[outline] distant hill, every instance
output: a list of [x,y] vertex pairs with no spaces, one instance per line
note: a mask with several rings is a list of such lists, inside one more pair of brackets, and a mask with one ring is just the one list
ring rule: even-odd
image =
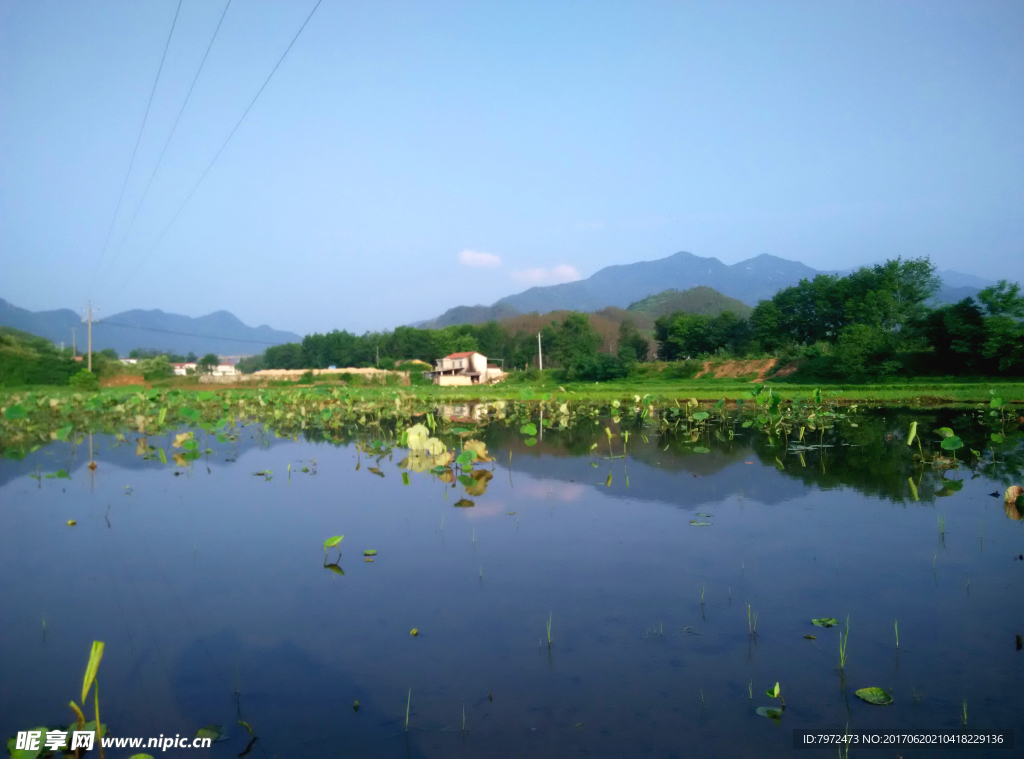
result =
[[[130,310],[93,322],[93,351],[112,348],[124,357],[134,348],[153,349],[181,354],[192,352],[196,354],[240,355],[260,353],[269,346],[302,340],[298,334],[271,329],[267,326],[249,327],[228,311],[219,311],[197,318],[167,313],[160,310]],[[69,309],[35,312],[19,308],[0,298],[0,324],[46,338],[58,344],[71,345],[73,329],[79,351],[84,351],[86,344],[86,327],[79,314]]]
[[[798,284],[801,279],[811,279],[818,274],[844,274],[850,271],[818,271],[801,263],[765,254],[728,266],[714,257],[700,257],[685,251],[660,259],[606,267],[586,279],[563,284],[533,288],[501,299],[491,306],[455,307],[435,319],[418,323],[413,326],[432,327],[482,323],[492,319],[502,320],[517,314],[543,314],[568,310],[594,313],[606,307],[624,308],[667,290],[687,291],[699,287],[711,288],[732,301],[754,306],[761,300],[770,298],[781,289]],[[967,274],[945,270],[940,273],[944,285],[933,300],[933,304],[950,303],[975,294],[989,281]]]
[[725,311],[729,311],[745,319],[753,309],[743,302],[724,295],[710,287],[698,286],[684,291],[674,290],[666,290],[631,304],[626,308],[629,312],[646,314],[653,319],[679,311],[699,315],[716,316]]
[[797,284],[801,278],[812,278],[818,271],[801,263],[765,254],[729,266],[712,257],[702,257],[686,252],[680,252],[662,259],[605,267],[586,279],[575,282],[529,289],[521,293],[503,298],[491,306],[456,307],[437,318],[415,325],[429,327],[468,323],[480,323],[493,319],[502,319],[518,313],[545,313],[567,310],[594,312],[609,306],[625,309],[629,305],[669,288],[684,291],[703,285],[748,305],[755,305],[760,299],[769,298],[781,288]]
[[531,288],[522,293],[501,299],[496,304],[509,304],[522,313],[558,310],[596,311],[606,306],[625,308],[630,304],[669,288],[683,290],[703,285],[750,305],[771,296],[781,288],[797,284],[801,278],[812,278],[818,271],[801,263],[765,254],[729,266],[712,257],[700,257],[687,252],[680,252],[662,259],[605,267],[587,279],[553,286]]
[[507,304],[499,303],[492,306],[460,306],[450,309],[440,316],[434,319],[417,323],[412,326],[425,329],[439,329],[449,326],[464,324],[482,324],[492,320],[501,320],[515,316],[520,313],[517,309]]

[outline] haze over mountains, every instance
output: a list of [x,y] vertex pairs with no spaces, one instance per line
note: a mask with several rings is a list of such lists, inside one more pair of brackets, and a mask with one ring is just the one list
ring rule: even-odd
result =
[[[593,312],[611,306],[622,308],[667,290],[685,291],[698,286],[710,287],[722,294],[751,306],[806,278],[840,272],[816,270],[802,263],[764,254],[730,265],[725,264],[713,257],[702,257],[686,252],[679,252],[662,259],[605,267],[588,278],[564,284],[533,287],[521,293],[500,299],[491,306],[461,306],[450,309],[437,318],[414,325],[433,328],[507,318],[519,313],[571,310]],[[974,276],[952,272],[940,272],[944,284],[934,299],[939,302],[954,302],[975,294],[990,282]]]
[[[250,328],[228,311],[219,311],[197,318],[167,313],[160,310],[135,310],[116,314],[93,323],[93,351],[113,348],[123,357],[135,348],[146,348],[181,354],[192,352],[197,354],[240,355],[260,353],[271,345],[301,341],[301,336],[291,332],[275,330],[265,325]],[[0,325],[17,328],[60,344],[71,345],[73,329],[78,350],[84,352],[86,345],[86,327],[79,313],[69,309],[35,312],[19,308],[0,298]]]
[[[727,308],[744,317],[757,302],[803,279],[826,273],[848,274],[852,269],[840,272],[821,272],[802,263],[764,254],[729,266],[714,258],[680,252],[662,259],[605,267],[588,278],[564,284],[534,287],[499,300],[492,305],[458,306],[436,318],[414,326],[433,328],[511,319],[520,315],[572,311],[597,312],[608,308],[610,313],[628,308],[646,321],[674,309],[713,314]],[[93,350],[112,348],[124,357],[134,348],[157,349],[165,352],[228,355],[258,354],[272,345],[302,341],[299,335],[265,326],[250,327],[225,310],[195,318],[161,311],[136,309],[93,321]],[[70,346],[74,329],[80,352],[85,349],[86,329],[79,313],[69,309],[33,312],[0,299],[0,323]],[[974,275],[945,271],[939,273],[944,283],[934,300],[949,303],[973,296],[990,282]],[[322,330],[347,329],[345,324],[323,325]]]

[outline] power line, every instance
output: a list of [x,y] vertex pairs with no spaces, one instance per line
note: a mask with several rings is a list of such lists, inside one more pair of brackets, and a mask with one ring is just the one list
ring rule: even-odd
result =
[[271,346],[284,344],[279,342],[255,340],[213,335],[206,335],[170,330],[126,324],[104,320],[97,320],[93,324],[140,330],[159,333],[193,337],[207,339],[217,339],[235,342],[259,344]]
[[119,245],[106,269],[107,272],[111,272],[144,203],[156,175],[161,165],[190,97],[204,67],[206,61],[215,41],[232,0],[227,0],[223,11],[186,96],[183,102],[153,170]]
[[274,75],[323,0],[318,0],[269,74],[231,131],[228,136],[171,219],[162,231],[155,242],[143,256],[138,265],[118,287],[117,291],[124,287],[138,272],[149,257],[162,241],[166,234],[173,225],[226,147]]
[[135,142],[128,169],[125,175],[119,195],[114,214],[108,230],[97,266],[90,284],[89,292],[91,293],[108,247],[114,226],[120,210],[128,180],[130,176],[144,129],[147,122],[151,106],[173,33],[180,11],[182,0],[179,0],[154,81],[151,90],[142,122]]

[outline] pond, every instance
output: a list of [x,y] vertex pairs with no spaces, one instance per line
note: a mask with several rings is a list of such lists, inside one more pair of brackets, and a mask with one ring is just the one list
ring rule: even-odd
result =
[[[254,756],[822,756],[793,748],[793,731],[960,731],[983,732],[1020,728],[1024,704],[1023,506],[1003,498],[1008,485],[1022,484],[1020,424],[982,409],[953,411],[848,410],[823,426],[804,421],[773,430],[754,416],[712,410],[597,407],[559,419],[558,405],[501,407],[435,409],[395,423],[283,432],[270,422],[234,417],[230,425],[168,424],[157,431],[78,429],[0,462],[0,734],[71,722],[92,640],[106,643],[99,674],[101,715],[112,736],[190,736],[214,724],[223,739],[189,756]],[[889,705],[867,703],[855,691],[880,687]],[[941,756],[948,752],[900,749],[902,756]],[[953,435],[963,447],[940,446]]]

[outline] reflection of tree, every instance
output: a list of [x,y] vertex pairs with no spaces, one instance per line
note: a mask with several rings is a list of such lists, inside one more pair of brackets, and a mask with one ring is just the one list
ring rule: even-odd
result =
[[[1000,447],[990,441],[991,432],[972,415],[957,411],[916,412],[891,410],[856,414],[856,428],[846,423],[819,436],[806,433],[803,444],[812,445],[823,443],[832,447],[803,451],[802,462],[799,453],[789,449],[801,444],[790,438],[788,447],[782,439],[770,439],[762,433],[747,436],[761,461],[772,464],[778,456],[787,475],[824,489],[851,487],[865,494],[898,502],[914,501],[914,488],[919,501],[932,501],[935,497],[954,493],[960,488],[949,483],[978,473],[1005,482],[1020,477],[1024,451],[1019,433]],[[940,427],[951,427],[965,443],[963,451],[966,455],[956,468],[939,469],[930,459],[943,453],[939,447],[940,438],[933,431]],[[917,422],[927,462],[915,461],[916,445],[912,448],[906,444],[907,432],[912,421]],[[983,453],[980,460],[968,453],[971,449]]]

